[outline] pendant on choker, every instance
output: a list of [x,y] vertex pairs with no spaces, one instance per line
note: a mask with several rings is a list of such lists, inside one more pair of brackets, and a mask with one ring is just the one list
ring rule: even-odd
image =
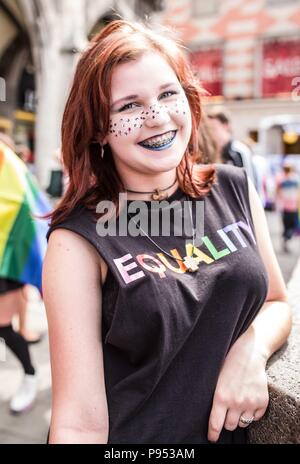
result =
[[152,199],[156,201],[159,201],[164,200],[168,198],[168,193],[166,192],[164,192],[157,188],[158,189],[155,189],[151,196]]

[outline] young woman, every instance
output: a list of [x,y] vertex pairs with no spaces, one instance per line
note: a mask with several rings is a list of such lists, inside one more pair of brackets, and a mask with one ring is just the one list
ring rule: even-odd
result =
[[[263,416],[269,403],[265,362],[286,340],[290,330],[291,320],[283,281],[271,244],[263,211],[255,190],[242,169],[226,166],[193,168],[190,159],[197,158],[201,90],[178,44],[138,24],[117,20],[106,26],[93,40],[79,62],[63,118],[62,131],[63,160],[69,175],[69,186],[60,204],[53,213],[43,277],[44,297],[48,315],[53,385],[53,404],[49,443],[169,443],[246,442],[245,427]],[[127,193],[128,228],[134,225],[139,234],[103,233],[99,218],[106,200],[118,205],[119,193]],[[175,215],[170,215],[170,234],[154,233],[143,225],[151,220],[154,203],[162,215],[173,203],[191,219],[193,234],[178,233]],[[146,208],[138,219],[129,211],[135,200],[144,200]],[[200,222],[195,209],[201,203],[204,207],[204,222]],[[120,226],[124,206],[122,202],[116,223]]]

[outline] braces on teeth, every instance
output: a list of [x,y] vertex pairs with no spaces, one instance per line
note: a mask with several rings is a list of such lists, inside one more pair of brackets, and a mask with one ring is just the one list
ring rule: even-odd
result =
[[163,140],[155,142],[142,142],[141,144],[145,146],[152,147],[159,147],[168,144],[174,138],[175,134],[174,132],[173,135],[169,137],[165,140]]

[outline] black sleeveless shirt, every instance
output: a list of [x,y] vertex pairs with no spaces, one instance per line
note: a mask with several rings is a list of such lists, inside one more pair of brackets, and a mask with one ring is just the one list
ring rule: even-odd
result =
[[[221,165],[217,167],[217,181],[204,200],[204,215],[203,242],[195,249],[199,267],[198,272],[187,272],[182,263],[171,258],[159,250],[147,237],[112,236],[100,237],[96,231],[96,220],[91,212],[80,206],[66,220],[49,229],[48,236],[55,228],[65,228],[79,234],[92,244],[107,263],[108,273],[103,289],[102,330],[105,380],[109,417],[109,444],[195,444],[207,443],[208,423],[215,388],[220,370],[229,349],[241,334],[248,328],[264,302],[267,294],[267,275],[258,251],[249,203],[247,177],[245,169]],[[151,238],[166,251],[182,258],[186,257],[185,238],[174,235],[170,237],[157,236]],[[222,430],[218,443],[244,443],[246,439],[246,429],[239,428],[232,432]],[[179,188],[167,201],[183,202],[187,198]],[[200,200],[191,199],[193,206]],[[196,225],[195,211],[193,207],[193,219]]]

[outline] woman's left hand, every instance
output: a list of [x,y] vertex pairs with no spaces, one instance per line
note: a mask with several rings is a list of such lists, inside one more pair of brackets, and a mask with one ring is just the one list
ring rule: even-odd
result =
[[233,345],[227,355],[219,376],[213,400],[213,404],[209,420],[208,436],[208,440],[214,442],[218,440],[222,428],[232,431],[238,427],[247,427],[249,424],[241,422],[241,418],[246,421],[252,422],[251,419],[258,420],[263,416],[267,408],[269,400],[267,376],[265,368],[266,364],[266,358],[262,355],[255,352],[252,344],[245,341],[243,335]]

